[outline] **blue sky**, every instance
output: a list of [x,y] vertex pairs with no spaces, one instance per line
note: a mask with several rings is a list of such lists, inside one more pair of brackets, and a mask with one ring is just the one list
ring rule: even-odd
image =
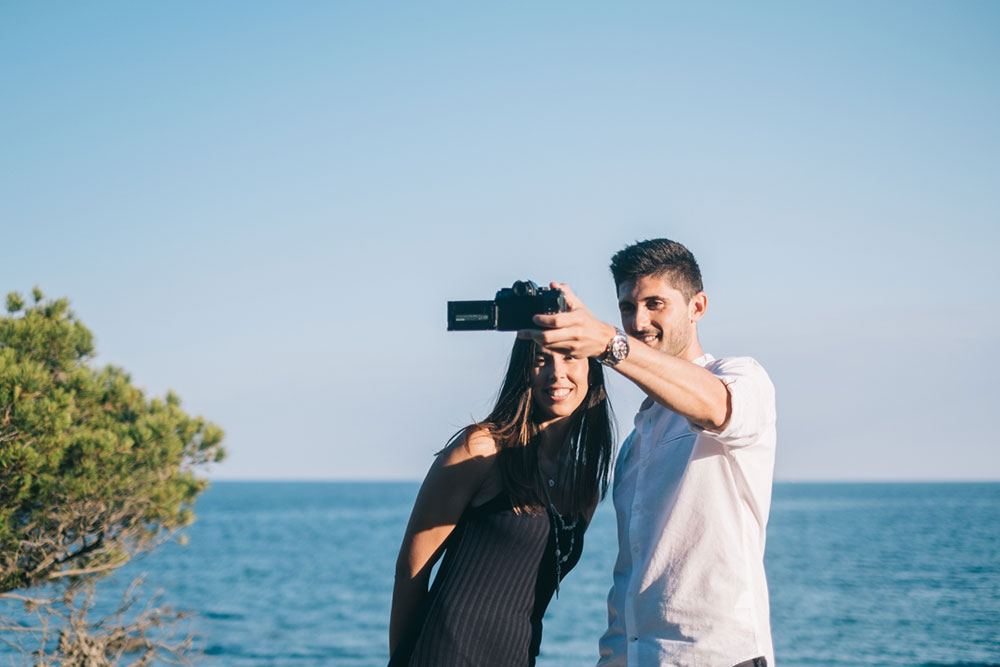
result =
[[[611,254],[634,240],[664,236],[687,243],[702,263],[710,309],[700,328],[703,346],[717,356],[752,354],[772,373],[779,396],[778,479],[1000,479],[999,441],[989,420],[997,403],[1000,217],[1000,5],[984,2],[715,3],[325,3],[0,3],[0,289],[70,297],[76,314],[96,333],[100,362],[124,366],[152,395],[175,389],[187,408],[225,427],[230,458],[212,471],[218,479],[419,479],[448,435],[489,410],[512,339],[506,334],[454,334],[443,328],[446,300],[486,298],[518,278],[567,281],[596,314],[611,322],[618,316],[607,266]],[[615,381],[612,398],[625,434],[641,395],[626,382]]]

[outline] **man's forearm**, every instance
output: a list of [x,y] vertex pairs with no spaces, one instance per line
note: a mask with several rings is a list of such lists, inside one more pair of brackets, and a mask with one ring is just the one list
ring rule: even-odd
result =
[[721,429],[727,424],[731,409],[729,393],[724,383],[709,371],[691,362],[651,348],[635,338],[629,337],[629,356],[613,368],[636,384],[652,399],[701,427],[713,430]]
[[[655,349],[629,335],[629,355],[613,367],[639,386],[652,399],[706,429],[719,430],[727,424],[730,413],[730,396],[725,384],[711,372],[689,361]],[[538,345],[578,356],[599,357],[604,354],[610,341],[616,332],[616,327],[594,317],[565,283],[551,283],[551,287],[563,290],[570,310],[566,312],[535,315],[533,321],[540,329],[520,330],[517,337],[534,340]]]

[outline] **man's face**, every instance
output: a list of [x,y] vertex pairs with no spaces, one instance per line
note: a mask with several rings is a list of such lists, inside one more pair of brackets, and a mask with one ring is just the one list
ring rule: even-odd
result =
[[696,340],[696,323],[704,309],[698,308],[699,294],[687,301],[681,293],[673,287],[665,275],[642,277],[634,281],[625,281],[618,288],[619,308],[624,331],[655,349],[685,359]]

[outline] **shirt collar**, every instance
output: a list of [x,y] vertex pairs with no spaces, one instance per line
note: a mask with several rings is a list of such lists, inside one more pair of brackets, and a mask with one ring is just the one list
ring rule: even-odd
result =
[[692,359],[692,363],[704,367],[715,359],[712,355],[708,353],[704,353],[703,355],[693,360]]

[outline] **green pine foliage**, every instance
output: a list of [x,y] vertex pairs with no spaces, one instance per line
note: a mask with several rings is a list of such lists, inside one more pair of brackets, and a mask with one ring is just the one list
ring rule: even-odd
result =
[[218,426],[184,412],[175,393],[149,400],[124,370],[112,366],[96,369],[87,364],[94,354],[93,334],[73,316],[65,299],[47,300],[36,287],[31,306],[17,293],[7,294],[7,314],[0,316],[0,594],[41,584],[71,588],[113,570],[193,520],[192,503],[207,484],[196,473],[207,464],[223,459],[223,432]]

